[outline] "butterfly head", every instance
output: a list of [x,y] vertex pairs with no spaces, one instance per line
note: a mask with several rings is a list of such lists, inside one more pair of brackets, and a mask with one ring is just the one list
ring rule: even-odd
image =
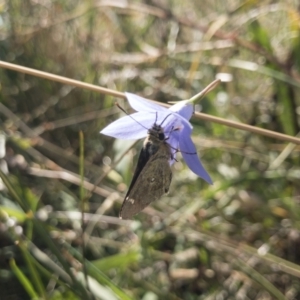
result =
[[148,130],[148,134],[152,136],[157,138],[158,140],[163,141],[165,140],[165,136],[164,131],[161,125],[157,125],[156,123]]

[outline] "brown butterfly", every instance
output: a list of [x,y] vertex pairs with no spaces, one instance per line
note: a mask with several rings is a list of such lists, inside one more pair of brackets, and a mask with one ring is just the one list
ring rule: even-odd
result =
[[148,130],[148,135],[143,144],[139,157],[136,169],[133,178],[123,202],[119,215],[120,219],[130,219],[135,215],[141,211],[152,202],[159,199],[161,196],[169,191],[169,187],[172,179],[172,174],[169,161],[172,156],[171,148],[167,141],[164,131],[161,125],[157,125],[155,122],[151,129]]

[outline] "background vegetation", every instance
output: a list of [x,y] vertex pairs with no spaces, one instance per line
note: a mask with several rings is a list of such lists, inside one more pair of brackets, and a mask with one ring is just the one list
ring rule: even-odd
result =
[[[193,174],[179,158],[174,168],[174,177],[169,194],[137,216],[132,222],[119,220],[117,216],[127,187],[130,182],[141,143],[116,140],[98,134],[102,128],[123,114],[113,106],[116,100],[130,111],[126,101],[107,95],[6,69],[0,67],[1,176],[3,180],[0,195],[0,299],[287,299],[300,299],[300,185],[299,146],[277,139],[194,118],[194,140],[203,163],[213,178],[214,185],[210,186]],[[294,136],[300,133],[300,18],[298,2],[291,0],[265,1],[170,1],[135,1],[1,0],[0,5],[0,60],[102,86],[120,92],[128,91],[163,102],[186,99],[199,92],[216,77],[224,82],[195,108],[208,114]],[[85,233],[82,234],[81,209],[86,211]],[[84,254],[81,247],[83,236],[86,244]]]

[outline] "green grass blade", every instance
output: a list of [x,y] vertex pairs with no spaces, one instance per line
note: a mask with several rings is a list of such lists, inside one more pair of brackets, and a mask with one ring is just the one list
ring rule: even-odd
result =
[[15,274],[19,281],[26,291],[31,298],[32,299],[39,299],[39,297],[32,285],[30,281],[25,275],[18,267],[16,264],[14,259],[10,259],[9,263],[12,270],[14,274]]

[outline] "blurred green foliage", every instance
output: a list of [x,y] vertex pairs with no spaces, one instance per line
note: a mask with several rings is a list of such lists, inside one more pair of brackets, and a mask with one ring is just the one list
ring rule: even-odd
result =
[[[194,141],[204,164],[214,181],[214,186],[209,186],[190,171],[179,157],[175,167],[170,193],[138,215],[132,223],[117,218],[126,187],[129,183],[140,146],[98,135],[102,128],[123,114],[114,107],[115,98],[107,95],[76,88],[47,80],[0,68],[0,164],[2,181],[0,195],[0,299],[253,299],[300,299],[300,185],[299,146],[285,144],[281,141],[194,119]],[[0,4],[0,60],[60,75],[120,91],[128,91],[163,102],[186,99],[196,94],[217,77],[225,81],[195,108],[206,113],[291,135],[299,134],[300,96],[300,13],[295,1],[95,1],[38,1],[2,0]],[[80,174],[80,130],[84,136],[84,173]],[[88,200],[83,236],[81,209],[83,200]],[[85,194],[80,193],[82,175],[85,182]],[[125,100],[117,100],[120,104],[130,110]],[[86,242],[82,255],[82,237]]]

